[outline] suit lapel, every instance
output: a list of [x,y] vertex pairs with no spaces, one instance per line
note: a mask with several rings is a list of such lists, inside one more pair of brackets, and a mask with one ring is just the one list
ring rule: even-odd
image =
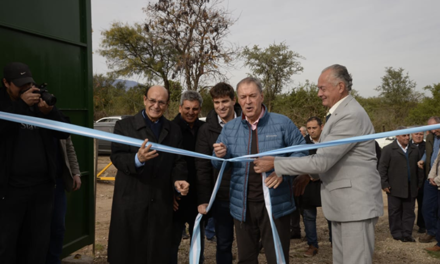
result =
[[327,122],[325,123],[324,128],[322,132],[321,136],[318,143],[325,142],[325,137],[328,135],[331,128],[334,122],[335,123],[337,121],[340,115],[340,113],[344,111],[349,103],[353,100],[353,97],[350,95],[348,95],[344,100],[335,110],[331,115]]
[[135,116],[135,125],[136,129],[140,135],[140,136],[144,141],[147,137],[150,141],[154,142],[157,142],[157,140],[154,135],[154,134],[149,127],[146,126],[146,122],[143,117],[142,112],[141,112],[136,115]]
[[162,130],[161,130],[158,143],[160,143],[161,144],[166,138],[170,130],[170,121],[166,120],[168,119],[163,118]]

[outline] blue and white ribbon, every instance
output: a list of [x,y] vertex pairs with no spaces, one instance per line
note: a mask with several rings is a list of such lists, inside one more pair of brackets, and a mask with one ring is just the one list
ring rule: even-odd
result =
[[[373,134],[359,136],[327,142],[314,144],[298,145],[265,152],[228,159],[224,159],[176,148],[171,147],[155,143],[148,142],[147,145],[152,145],[151,149],[168,153],[189,156],[197,158],[210,159],[223,161],[221,169],[218,177],[206,211],[208,212],[211,208],[219,188],[225,167],[228,162],[252,162],[255,158],[265,156],[271,156],[307,150],[334,146],[371,140],[398,135],[408,134],[430,130],[440,129],[440,123],[434,125],[424,126]],[[94,138],[105,140],[117,143],[125,144],[137,147],[141,147],[143,140],[137,139],[115,134],[79,126],[51,120],[28,116],[13,114],[0,111],[0,118],[8,121],[31,125],[53,130]],[[263,189],[266,207],[269,216],[273,234],[277,259],[277,263],[286,263],[281,244],[276,227],[273,221],[269,191],[264,182],[267,174],[263,173]],[[200,214],[196,217],[192,238],[190,253],[190,263],[193,264],[199,263],[201,251],[200,223],[203,215]]]

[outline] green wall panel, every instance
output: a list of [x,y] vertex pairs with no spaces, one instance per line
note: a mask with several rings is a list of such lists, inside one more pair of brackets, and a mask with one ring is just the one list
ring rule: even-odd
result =
[[[92,49],[91,38],[91,7],[90,0],[46,0],[42,1],[28,0],[4,0],[0,9],[0,51],[0,75],[7,63],[18,61],[28,64],[37,83],[48,83],[47,89],[58,98],[56,106],[66,115],[70,117],[71,123],[86,127],[93,127]],[[71,135],[75,147],[82,175],[82,185],[81,190],[67,194],[68,202],[68,211],[66,217],[66,230],[63,254],[65,256],[81,248],[94,242],[94,227],[95,215],[94,190],[95,186],[93,151],[93,139],[79,136]]]

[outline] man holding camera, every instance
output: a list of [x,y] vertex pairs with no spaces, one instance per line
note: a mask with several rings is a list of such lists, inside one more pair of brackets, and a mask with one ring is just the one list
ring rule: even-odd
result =
[[[40,128],[35,126],[0,120],[0,263],[44,263],[48,249],[56,169],[56,139],[66,139],[68,134]],[[41,99],[40,89],[35,87],[31,72],[28,66],[22,63],[16,62],[7,65],[4,69],[3,87],[0,88],[0,111],[60,121],[65,121],[61,112]]]

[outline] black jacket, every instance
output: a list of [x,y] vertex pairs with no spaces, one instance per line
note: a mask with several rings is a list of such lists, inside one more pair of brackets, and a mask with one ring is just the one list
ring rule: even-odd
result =
[[[195,164],[195,158],[193,157],[185,156],[184,158],[186,162],[188,174],[187,181],[190,185],[190,190],[187,196],[183,197],[178,201],[179,205],[179,210],[176,211],[174,217],[177,217],[186,210],[197,210],[197,174]],[[195,151],[196,141],[198,136],[199,130],[203,126],[205,122],[196,119],[192,128],[193,132],[191,132],[191,129],[185,120],[182,119],[180,113],[171,121],[178,125],[182,133],[182,137],[183,141],[182,148],[189,151]]]
[[[124,263],[167,263],[169,258],[169,250],[172,244],[173,210],[173,203],[174,181],[179,180],[186,180],[187,170],[185,159],[179,155],[162,152],[156,158],[146,161],[144,166],[137,170],[135,164],[135,156],[139,148],[134,146],[116,143],[112,143],[112,149],[111,160],[118,170],[116,178],[113,199],[109,237],[108,256],[108,261],[113,264]],[[178,126],[172,122],[164,118],[159,138],[155,136],[153,132],[147,125],[141,111],[136,115],[117,121],[113,133],[143,140],[147,138],[152,142],[176,148],[182,148],[182,135]]]
[[[198,181],[197,180],[198,188],[198,204],[208,203],[210,199],[216,181],[218,177],[219,170],[215,169],[211,164],[211,160],[205,159],[196,159],[196,165]],[[200,129],[196,145],[196,152],[212,156],[213,152],[213,146],[221,132],[222,128],[219,123],[217,114],[214,109],[208,113],[205,125]],[[228,168],[224,172],[222,180],[216,198],[223,201],[229,201],[229,192],[232,169]],[[237,103],[234,107],[235,112],[239,117],[241,114],[241,108]]]
[[[11,153],[17,143],[17,141],[21,124],[0,119],[0,200],[4,197],[7,190],[8,183],[13,156]],[[38,106],[30,107],[22,100],[12,101],[7,92],[5,87],[0,87],[0,111],[14,114],[18,114],[65,122],[67,121],[61,112],[56,107],[55,106],[49,114],[45,115],[39,111]],[[49,177],[53,183],[55,183],[56,175],[56,145],[53,138],[66,139],[70,134],[42,128],[39,131],[42,143],[45,147],[46,158]],[[29,148],[21,150],[28,152]]]
[[[418,169],[417,162],[419,159],[419,154],[418,147],[412,144],[409,144],[407,149],[410,172],[410,187],[408,185],[408,168],[405,154],[398,144],[396,139],[394,142],[388,145],[383,148],[379,166],[379,171],[381,178],[382,189],[386,188],[390,188],[391,195],[400,198],[417,197],[418,192],[418,188],[422,186],[423,180],[423,173]],[[407,191],[410,188],[410,193]]]
[[[304,194],[298,197],[297,200],[301,208],[306,209],[318,207],[321,207],[321,195],[320,191],[321,185],[321,180],[317,180],[315,181],[310,181],[307,185],[305,189]],[[305,138],[306,144],[314,144],[314,143],[310,137],[310,135],[306,135]],[[309,155],[313,155],[317,153],[317,149],[312,149],[310,150],[309,151]]]

